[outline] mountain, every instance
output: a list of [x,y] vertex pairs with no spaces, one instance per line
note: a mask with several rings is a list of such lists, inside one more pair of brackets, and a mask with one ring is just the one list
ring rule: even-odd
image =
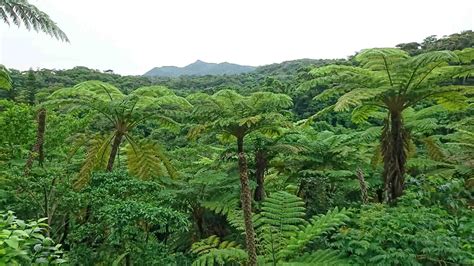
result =
[[250,66],[246,66],[224,62],[225,63],[209,63],[198,60],[197,61],[184,67],[168,66],[156,67],[145,73],[144,76],[155,77],[173,77],[185,75],[192,76],[217,75],[228,75],[246,73],[250,72],[256,69],[256,67]]

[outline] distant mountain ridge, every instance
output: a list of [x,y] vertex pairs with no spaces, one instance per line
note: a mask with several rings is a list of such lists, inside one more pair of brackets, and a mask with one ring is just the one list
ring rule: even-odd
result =
[[246,73],[254,71],[257,67],[240,65],[226,62],[220,63],[209,63],[199,60],[184,67],[169,66],[157,67],[154,68],[145,73],[143,76],[154,77],[174,77],[186,75],[189,76],[222,75],[230,75]]

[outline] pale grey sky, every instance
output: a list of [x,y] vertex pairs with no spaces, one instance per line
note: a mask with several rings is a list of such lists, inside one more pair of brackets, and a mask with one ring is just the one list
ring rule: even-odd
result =
[[50,15],[70,38],[71,43],[59,42],[42,33],[30,32],[0,23],[0,63],[12,68],[26,70],[30,68],[69,68],[80,65],[102,70],[111,69],[120,74],[142,74],[153,67],[167,65],[184,66],[198,59],[209,62],[229,62],[255,66],[302,58],[344,58],[363,48],[393,46],[401,42],[418,41],[429,35],[444,35],[474,28],[473,6],[474,2],[469,0],[432,1],[396,0],[334,0],[328,1],[302,0],[156,0],[29,0]]

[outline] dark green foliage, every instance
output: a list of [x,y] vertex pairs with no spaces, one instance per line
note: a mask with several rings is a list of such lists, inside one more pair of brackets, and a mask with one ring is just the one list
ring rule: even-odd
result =
[[451,216],[444,210],[437,207],[407,206],[388,207],[381,205],[374,205],[360,210],[360,212],[348,226],[339,233],[333,246],[341,251],[346,252],[354,263],[361,265],[368,263],[382,265],[405,265],[450,264],[450,263],[467,265],[473,263],[472,247],[467,246],[463,239],[470,237],[468,231],[472,229],[472,213],[470,218],[466,217],[459,219]]
[[459,33],[452,34],[448,36],[444,36],[438,39],[437,36],[434,35],[426,37],[421,43],[414,42],[398,44],[396,47],[408,52],[412,55],[416,55],[422,53],[431,51],[446,50],[451,50],[451,51],[474,47],[474,32],[471,30],[467,30]]
[[[428,37],[422,44],[408,43],[396,48],[364,50],[347,60],[298,60],[260,67],[251,73],[217,76],[143,77],[125,76],[79,67],[68,70],[39,70],[24,72],[0,68],[0,219],[0,265],[13,258],[22,264],[63,262],[64,257],[72,265],[418,265],[474,265],[473,168],[474,144],[473,69],[472,30],[444,38]],[[387,204],[384,195],[395,183],[398,198]],[[45,127],[38,127],[37,113],[47,114]],[[19,221],[8,209],[19,217],[35,220],[42,219],[40,223]],[[28,231],[37,224],[41,235]]]
[[128,251],[132,261],[138,264],[154,261],[158,264],[166,259],[159,253],[152,252],[157,248],[164,251],[167,247],[159,241],[168,238],[172,232],[181,232],[186,230],[188,222],[185,215],[171,208],[168,200],[160,197],[158,192],[162,189],[160,185],[153,182],[137,180],[123,173],[105,173],[93,175],[89,186],[72,198],[77,204],[74,209],[78,211],[76,220],[77,226],[71,231],[70,244],[73,249],[80,253],[71,253],[71,260],[84,263],[83,252],[89,252],[89,263],[114,260],[107,254],[120,254]]
[[216,264],[221,265],[227,265],[235,263],[241,263],[245,262],[248,258],[246,252],[239,247],[241,246],[232,241],[220,241],[219,237],[214,235],[208,238],[195,243],[192,246],[191,251],[195,254],[199,256],[199,258],[193,262],[193,265],[200,266],[212,266]]

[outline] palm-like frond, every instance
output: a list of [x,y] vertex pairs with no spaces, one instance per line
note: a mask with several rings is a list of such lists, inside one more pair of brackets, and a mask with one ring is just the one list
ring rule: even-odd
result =
[[203,129],[213,129],[217,132],[235,136],[244,136],[251,132],[256,131],[265,132],[269,134],[278,134],[277,125],[289,126],[289,123],[285,123],[285,117],[282,112],[292,106],[292,99],[287,95],[268,92],[257,92],[247,96],[243,96],[232,90],[221,90],[212,95],[199,93],[188,96],[188,100],[194,105],[193,116],[200,125],[192,128],[188,135],[195,138]]
[[97,135],[93,138],[89,139],[85,142],[79,142],[79,145],[84,144],[87,146],[86,157],[78,174],[74,186],[75,188],[79,189],[89,182],[89,179],[93,170],[105,169],[107,163],[108,155],[110,152],[110,143],[113,136],[105,136]]
[[43,32],[57,39],[62,41],[69,42],[69,40],[65,33],[64,33],[48,15],[40,10],[35,6],[29,3],[25,0],[0,0],[0,20],[1,20],[8,25],[15,24],[13,25],[19,26],[23,25],[29,30],[33,29],[38,32]]
[[178,174],[167,157],[164,153],[162,148],[157,144],[150,141],[144,140],[137,143],[129,143],[125,148],[127,156],[127,161],[128,169],[131,174],[143,179],[147,180],[164,176],[166,174],[175,179]]
[[[455,53],[448,51],[438,51],[426,53],[411,58],[405,52],[398,49],[383,49],[368,49],[357,55],[355,59],[361,63],[361,67],[347,66],[327,66],[313,69],[310,73],[314,77],[313,81],[321,85],[326,85],[330,87],[313,99],[318,100],[326,100],[332,97],[340,96],[334,107],[334,111],[345,111],[365,105],[371,105],[368,107],[360,108],[353,112],[355,122],[361,122],[370,117],[372,112],[378,111],[376,107],[392,109],[396,106],[403,109],[414,105],[423,100],[434,99],[440,104],[451,109],[458,109],[466,106],[466,93],[472,93],[472,89],[468,86],[455,85],[446,85],[445,83],[469,70],[471,66],[448,65],[448,63],[459,63],[460,59]],[[464,58],[468,58],[471,52],[464,50]],[[402,101],[401,103],[393,104],[389,102]]]

